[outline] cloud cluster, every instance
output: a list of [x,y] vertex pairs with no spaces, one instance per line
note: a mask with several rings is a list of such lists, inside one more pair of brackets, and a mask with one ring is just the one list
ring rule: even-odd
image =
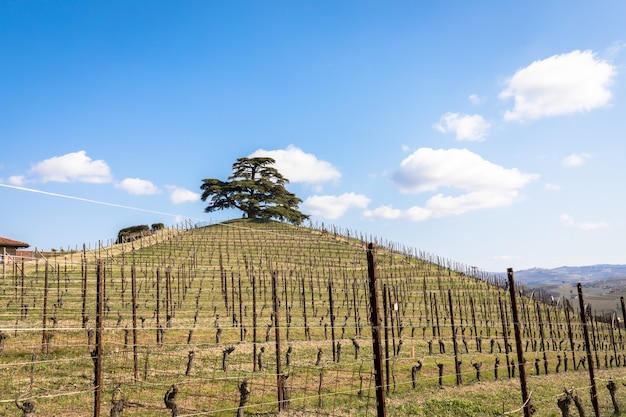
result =
[[130,194],[137,195],[150,195],[155,194],[159,192],[158,188],[150,181],[137,178],[126,178],[116,185],[117,187],[126,191]]
[[60,156],[56,156],[37,163],[31,168],[30,173],[39,176],[43,182],[74,182],[97,183],[109,183],[112,179],[110,169],[106,162],[101,160],[92,160],[83,149],[81,151],[70,153]]
[[581,230],[594,230],[608,227],[608,224],[604,222],[581,222],[575,221],[572,217],[567,214],[564,214],[560,216],[561,223],[566,226],[571,227],[577,228]]
[[522,121],[586,111],[608,105],[612,97],[609,87],[612,83],[617,70],[612,65],[605,61],[596,58],[592,51],[584,51],[576,50],[570,53],[555,55],[543,60],[539,60],[526,67],[519,70],[507,81],[505,89],[498,95],[500,99],[514,99],[514,108],[505,112],[504,119],[510,121]]
[[364,195],[351,192],[339,195],[340,196],[326,195],[320,196],[316,195],[309,197],[303,202],[302,207],[303,211],[309,214],[327,219],[336,219],[344,215],[348,209],[355,207],[365,209],[371,200]]
[[525,174],[515,168],[506,168],[485,160],[478,155],[466,149],[443,149],[421,148],[402,161],[399,169],[392,177],[393,183],[404,193],[414,193],[435,192],[440,189],[448,190],[452,189],[461,190],[461,195],[446,195],[439,193],[429,198],[423,206],[414,206],[404,211],[388,206],[382,206],[365,212],[365,217],[372,219],[379,218],[401,218],[413,221],[421,221],[433,218],[459,215],[469,211],[510,205],[519,197],[519,189],[539,177],[535,174]]
[[170,192],[170,201],[175,204],[179,204],[195,202],[200,200],[200,194],[180,187],[174,186],[166,186]]
[[484,140],[488,133],[490,125],[481,115],[467,115],[449,112],[442,116],[437,124],[433,126],[442,133],[455,133],[457,140],[478,141]]
[[289,145],[287,149],[271,150],[260,149],[249,155],[250,158],[259,157],[272,157],[275,161],[275,168],[292,183],[301,183],[316,184],[329,181],[336,181],[341,178],[341,174],[338,169],[328,162],[320,160],[314,155],[303,151],[299,148],[293,145]]
[[[43,182],[75,182],[104,184],[113,182],[113,176],[107,163],[102,160],[94,160],[87,155],[86,151],[83,150],[49,158],[37,163],[30,169],[29,174],[33,175]],[[153,195],[160,192],[159,188],[149,180],[138,178],[126,178],[116,183],[115,187],[133,195]],[[194,202],[200,199],[200,194],[175,186],[167,186],[170,193],[170,200],[175,204],[180,204],[188,202]],[[10,176],[8,181],[11,185],[22,185],[29,181],[23,176]]]
[[579,154],[573,153],[566,157],[562,160],[562,165],[568,167],[576,167],[584,165],[591,156],[590,154],[586,153]]

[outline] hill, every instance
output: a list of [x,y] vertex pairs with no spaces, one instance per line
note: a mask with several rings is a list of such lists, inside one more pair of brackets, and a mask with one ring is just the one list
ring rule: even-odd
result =
[[[448,416],[493,416],[518,412],[521,406],[519,355],[524,356],[536,416],[554,416],[565,385],[583,398],[589,413],[587,346],[593,346],[592,357],[599,378],[622,378],[626,357],[621,328],[603,320],[592,322],[593,344],[585,344],[583,328],[574,311],[523,296],[518,298],[520,345],[516,343],[512,304],[505,282],[493,275],[423,252],[340,228],[305,228],[274,222],[240,220],[195,228],[162,230],[133,242],[57,255],[46,262],[14,260],[5,265],[0,287],[0,369],[11,378],[0,379],[0,415],[15,414],[15,398],[34,402],[40,415],[84,416],[106,407],[124,406],[124,416],[153,416],[169,414],[163,396],[180,415],[276,415],[280,406],[287,415],[359,416],[376,414],[375,358],[382,358],[387,415]],[[612,405],[606,391],[600,393],[602,411],[608,415]],[[373,270],[368,262],[367,242],[375,242]],[[376,275],[378,304],[372,303],[371,278]],[[374,349],[373,329],[381,334],[380,354]],[[372,329],[369,321],[374,310],[380,314],[381,322]]]
[[531,286],[552,285],[563,283],[586,282],[591,282],[607,280],[626,279],[626,265],[597,264],[599,265],[581,266],[564,266],[552,269],[536,268],[516,271],[515,276],[518,281]]

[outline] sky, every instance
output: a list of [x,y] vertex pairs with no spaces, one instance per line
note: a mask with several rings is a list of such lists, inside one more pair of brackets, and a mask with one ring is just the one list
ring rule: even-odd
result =
[[626,3],[620,0],[495,2],[491,1],[227,1],[56,1],[4,0],[0,6],[0,236],[25,242],[40,250],[82,248],[115,239],[119,230],[134,225],[162,223],[168,226],[211,223],[242,217],[236,210],[205,213],[200,187],[204,178],[227,180],[238,157],[271,156],[278,171],[290,181],[285,187],[303,200],[298,209],[311,216],[311,222],[351,230],[491,272],[532,268],[626,263],[625,239],[626,175]]

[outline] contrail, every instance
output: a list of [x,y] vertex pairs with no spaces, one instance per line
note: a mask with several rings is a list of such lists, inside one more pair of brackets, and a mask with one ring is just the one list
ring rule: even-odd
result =
[[111,203],[78,197],[56,193],[39,190],[11,185],[0,183],[1,187],[9,188],[18,190],[31,192],[41,194],[75,200],[92,203],[108,206],[144,212],[150,213],[170,216],[175,217],[180,216],[176,214],[155,211]]

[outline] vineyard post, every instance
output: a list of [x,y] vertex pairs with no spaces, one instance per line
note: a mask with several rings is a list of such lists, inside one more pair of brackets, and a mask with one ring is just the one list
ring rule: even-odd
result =
[[502,331],[503,339],[505,347],[505,354],[507,365],[508,377],[511,378],[512,372],[509,354],[508,332],[506,318],[505,320],[504,308],[503,308],[501,296],[499,294],[498,299],[502,325]]
[[307,321],[306,300],[305,283],[305,279],[303,275],[301,282],[302,288],[302,300],[303,314],[304,324],[305,340],[309,341],[311,340],[309,327]]
[[243,308],[242,293],[241,278],[241,274],[238,274],[238,286],[239,308],[239,317],[240,337],[240,341],[243,342],[244,340],[244,336],[243,315]]
[[622,306],[622,320],[624,323],[624,327],[626,330],[626,307],[624,304],[624,297],[620,297],[619,299],[620,303]]
[[132,315],[133,337],[133,352],[134,374],[134,378],[136,382],[138,379],[138,363],[137,340],[137,297],[136,274],[136,268],[134,262],[131,268],[131,279],[132,301]]
[[473,298],[470,294],[469,298],[471,315],[472,319],[472,323],[474,334],[474,335],[476,342],[476,348],[479,353],[483,352],[482,351],[481,341],[481,337],[478,333],[476,324],[475,311]]
[[[565,299],[564,308],[565,306],[565,313],[567,325],[568,336],[570,343],[570,349],[572,353],[572,360],[575,368],[576,368],[575,347],[574,343],[573,332],[571,324],[570,309],[573,313],[573,309],[569,301],[570,300]],[[567,371],[567,360],[565,362],[565,371]],[[568,359],[566,355],[565,358]]]
[[594,373],[594,367],[592,355],[592,348],[590,344],[589,333],[587,322],[587,311],[585,307],[584,302],[581,283],[577,283],[577,287],[580,311],[580,318],[584,335],[588,366],[588,369],[590,381],[590,391],[591,399],[594,411],[596,417],[600,416],[596,385]]
[[160,326],[160,268],[157,268],[156,273],[156,343],[160,346],[162,341],[161,337]]
[[253,314],[253,371],[256,372],[257,370],[257,312],[256,293],[257,295],[256,288],[256,279],[254,275],[252,275],[252,280]]
[[[618,363],[617,349],[616,345],[614,332],[615,328],[615,323],[617,320],[617,314],[614,312],[612,316],[610,331],[610,337],[611,343],[613,350],[613,357],[617,366]],[[616,324],[619,326],[619,323]]]
[[455,364],[456,382],[457,386],[462,384],[461,377],[461,373],[460,364],[458,356],[458,344],[456,338],[456,331],[454,322],[453,305],[452,298],[451,289],[448,289],[448,297],[450,312],[450,321],[451,327],[454,356]]
[[511,303],[512,318],[516,343],[516,348],[522,395],[522,399],[524,406],[524,417],[531,417],[532,413],[532,405],[531,405],[527,387],[525,368],[525,363],[526,365],[522,348],[522,341],[520,325],[518,313],[513,269],[508,267],[507,273]]
[[42,353],[48,353],[48,343],[46,326],[47,318],[47,312],[48,290],[48,286],[49,268],[48,270],[49,264],[47,259],[45,264],[44,281],[44,287],[43,306],[42,337]]
[[387,393],[389,392],[390,382],[390,371],[389,348],[389,342],[388,331],[389,327],[388,322],[388,313],[387,290],[387,286],[384,282],[383,287],[383,303],[384,325],[385,351],[385,360],[386,382],[386,387]]
[[102,346],[103,342],[102,338],[103,322],[104,281],[104,275],[102,269],[102,262],[99,258],[97,265],[97,283],[96,318],[95,351],[91,353],[94,360],[95,379],[94,377],[94,417],[99,417],[100,413],[102,384]]
[[598,345],[601,345],[599,332],[598,327],[597,316],[597,312],[596,312],[593,319],[590,319],[591,331],[593,344],[593,349],[596,361],[596,366],[600,369],[600,362],[598,354],[599,349]]
[[356,280],[354,280],[352,284],[353,302],[354,322],[355,332],[355,336],[359,335],[358,317],[357,298],[357,293]]
[[538,300],[536,303],[536,307],[540,336],[541,343],[540,345],[540,349],[543,353],[544,369],[546,376],[548,371],[546,351],[546,347],[543,318],[541,312],[541,307]]
[[235,288],[234,271],[231,271],[231,310],[232,322],[234,326],[235,324],[235,294],[236,290]]
[[[25,268],[24,257],[22,257],[21,262],[21,285],[20,300],[21,308],[20,313],[22,318],[26,318],[25,315]],[[58,300],[60,301],[60,293],[58,296]]]
[[279,412],[284,410],[283,393],[284,393],[283,389],[284,379],[282,378],[281,359],[280,333],[279,310],[279,301],[277,289],[277,272],[272,272],[272,289],[274,309],[274,321],[275,335],[276,357],[277,394],[278,400],[278,410]]
[[333,358],[333,362],[337,361],[336,355],[335,334],[335,318],[333,298],[333,286],[332,281],[330,278],[328,282],[329,304],[330,312],[331,332],[332,348]]
[[374,245],[369,242],[367,251],[368,271],[370,299],[370,320],[372,328],[372,338],[374,362],[376,391],[377,405],[377,417],[386,417],[385,391],[383,381],[382,356],[380,327],[381,323],[378,307],[378,297],[376,275],[376,267],[374,255]]
[[166,326],[168,326],[171,315],[170,314],[171,303],[170,302],[170,267],[167,267],[165,273],[165,308]]
[[[388,312],[390,320],[390,325],[392,340],[392,348],[393,356],[396,357],[396,351],[395,330],[394,317],[395,305],[392,301],[392,290],[388,286],[387,291],[387,295],[388,301],[387,299]],[[397,318],[397,313],[396,316]]]

